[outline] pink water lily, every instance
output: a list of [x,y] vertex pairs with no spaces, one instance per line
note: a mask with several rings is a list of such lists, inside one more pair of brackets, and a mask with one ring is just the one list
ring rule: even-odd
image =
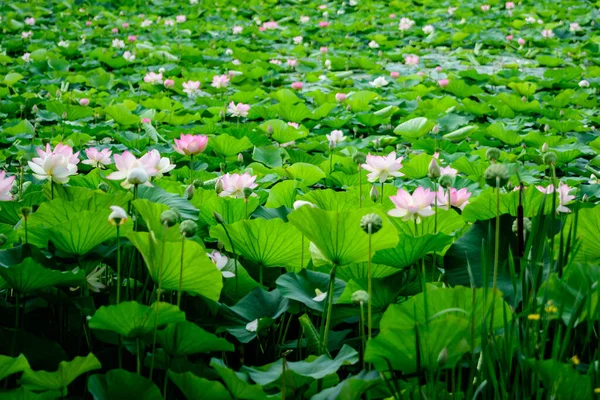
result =
[[[152,186],[148,181],[149,177],[155,176],[158,172],[156,166],[159,160],[156,160],[154,154],[150,152],[138,159],[131,153],[129,151],[125,151],[120,155],[118,154],[114,155],[115,166],[117,167],[117,170],[106,177],[110,180],[123,180],[121,186],[127,189],[131,188],[135,184],[143,184],[147,186]],[[145,180],[142,178],[145,174]]]
[[83,164],[90,165],[96,168],[102,168],[107,165],[112,164],[111,156],[112,152],[106,148],[99,151],[95,148],[89,148],[85,150],[85,152],[88,159],[82,161]]
[[211,86],[218,89],[220,88],[224,88],[228,86],[229,86],[230,80],[229,76],[224,74],[222,75],[215,75],[213,78]]
[[0,173],[0,201],[10,201],[14,198],[12,197],[11,190],[16,177],[14,176],[6,177],[6,173],[3,169]]
[[297,90],[301,90],[303,87],[303,83],[298,81],[296,81],[291,84],[292,89]]
[[206,149],[208,142],[208,137],[204,135],[199,135],[185,134],[181,133],[179,139],[174,139],[175,144],[174,148],[177,153],[184,155],[196,155],[202,153]]
[[[462,211],[469,202],[468,199],[471,197],[472,193],[465,188],[458,190],[454,188],[450,188],[450,206],[458,208]],[[439,208],[448,209],[448,192],[440,187],[436,193],[437,199],[437,204]]]
[[[559,185],[557,192],[558,194],[557,198],[559,204],[556,210],[559,213],[569,213],[572,211],[565,206],[576,198],[574,195],[569,195],[569,193],[572,189],[568,185],[561,182]],[[555,188],[553,184],[551,184],[545,188],[542,186],[535,186],[539,191],[547,195],[555,192]]]
[[227,112],[233,117],[247,117],[251,106],[246,104],[240,103],[236,105],[233,101],[229,104]]
[[221,190],[219,194],[220,197],[224,197],[245,198],[245,189],[253,189],[259,186],[255,182],[257,177],[253,176],[248,173],[240,174],[235,173],[233,174],[227,173],[218,179],[217,185]]
[[435,193],[431,192],[430,189],[424,189],[423,187],[419,187],[413,192],[412,196],[408,191],[399,188],[396,196],[390,196],[390,199],[394,204],[396,208],[388,211],[388,215],[395,217],[399,217],[406,221],[413,219],[418,223],[420,222],[420,217],[426,217],[434,214],[436,212],[432,209],[431,205],[435,197]]
[[367,155],[366,163],[361,165],[363,169],[369,172],[367,176],[368,180],[373,183],[376,182],[383,183],[390,177],[402,177],[404,174],[398,171],[402,168],[401,160],[402,162],[402,157],[396,158],[396,152],[392,152],[386,156],[379,156]]

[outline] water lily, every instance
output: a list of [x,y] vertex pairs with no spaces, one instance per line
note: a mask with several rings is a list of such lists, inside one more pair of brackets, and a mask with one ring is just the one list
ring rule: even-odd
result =
[[11,201],[13,198],[11,191],[16,177],[14,176],[6,177],[6,171],[2,170],[0,173],[0,201]]
[[292,89],[297,90],[301,90],[303,88],[303,84],[304,83],[296,81],[298,82],[293,82],[291,85]]
[[419,187],[413,192],[412,196],[408,191],[399,188],[396,196],[390,196],[390,199],[394,204],[396,208],[388,211],[388,215],[395,217],[399,217],[406,221],[414,219],[418,224],[420,221],[420,217],[426,217],[434,214],[435,212],[431,206],[435,197],[435,193],[431,192],[430,189],[424,189],[423,187]]
[[337,102],[343,102],[347,99],[347,95],[344,93],[336,93],[335,98]]
[[[458,190],[454,188],[450,188],[450,206],[458,208],[462,211],[469,202],[468,199],[471,197],[472,193],[465,188]],[[439,208],[448,209],[448,192],[440,187],[436,193],[437,199],[437,203]]]
[[85,152],[88,159],[82,161],[83,164],[90,165],[96,168],[103,168],[107,165],[112,164],[111,156],[112,152],[106,148],[99,151],[95,148],[89,148],[85,150]]
[[246,173],[241,174],[235,173],[232,174],[228,173],[218,178],[217,184],[221,190],[219,194],[220,197],[224,197],[245,198],[246,196],[245,189],[254,189],[259,186],[255,182],[257,177]]
[[449,85],[449,80],[447,79],[440,79],[439,81],[438,79],[438,84],[441,88],[445,88],[446,87]]
[[405,175],[399,171],[402,167],[401,160],[402,162],[402,157],[396,158],[396,152],[392,152],[386,156],[379,156],[367,155],[366,163],[361,165],[363,169],[369,172],[367,176],[369,182],[374,183],[376,182],[383,183],[390,177],[400,177]]
[[226,278],[230,278],[235,277],[235,273],[228,271],[223,271],[223,268],[227,265],[228,261],[228,258],[219,252],[215,250],[211,253],[207,253],[207,254],[211,260],[215,265],[219,271],[221,271],[223,277]]
[[233,101],[229,104],[227,112],[233,117],[247,117],[251,106],[246,104],[240,103],[236,105]]
[[191,155],[196,155],[202,153],[206,149],[208,142],[208,137],[204,135],[199,135],[185,134],[181,133],[179,139],[174,139],[175,144],[174,148],[177,153],[188,156]]
[[[575,195],[570,195],[569,193],[572,189],[568,185],[561,182],[556,190],[558,194],[557,198],[559,203],[556,209],[557,213],[569,213],[572,211],[565,206],[575,199]],[[535,186],[539,191],[547,195],[551,194],[555,192],[555,188],[553,184],[551,184],[545,188],[542,186]]]

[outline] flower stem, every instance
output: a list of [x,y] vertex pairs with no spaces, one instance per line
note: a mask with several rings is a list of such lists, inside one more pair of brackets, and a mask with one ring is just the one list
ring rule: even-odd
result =
[[181,254],[180,265],[179,282],[177,298],[177,306],[180,307],[182,290],[183,267],[184,263],[184,254],[185,240],[185,236],[182,235],[182,243]]
[[121,288],[122,284],[121,279],[121,267],[120,246],[120,226],[117,224],[116,228],[117,232],[117,288],[116,299],[117,305],[120,304]]
[[371,262],[372,254],[372,225],[370,222],[368,225],[368,294],[369,298],[368,305],[368,340],[370,341],[372,338],[372,260]]
[[360,305],[360,323],[359,325],[361,341],[361,364],[363,369],[365,369],[365,362],[364,358],[365,358],[366,343],[364,331],[364,304],[361,300]]
[[500,187],[499,176],[496,179],[496,212],[495,241],[494,264],[493,288],[493,292],[495,292],[497,285],[497,278],[499,258],[500,236]]
[[51,200],[55,199],[54,198],[54,183],[53,179],[50,180],[51,192]]
[[333,303],[333,299],[335,279],[337,264],[334,263],[330,275],[330,279],[328,291],[327,304],[327,310],[326,319],[323,336],[323,347],[327,354],[329,353],[328,348],[328,340],[329,330],[331,323],[331,319]]
[[359,171],[359,208],[362,208],[362,169],[359,165],[358,169]]
[[193,179],[193,155],[190,155],[189,170],[190,168],[190,185],[193,185],[194,180]]
[[381,182],[381,189],[380,200],[380,204],[383,205],[384,191],[384,186],[385,182]]

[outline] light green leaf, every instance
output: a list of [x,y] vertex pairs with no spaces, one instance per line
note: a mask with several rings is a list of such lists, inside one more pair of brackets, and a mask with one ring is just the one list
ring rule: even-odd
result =
[[67,390],[67,386],[78,377],[88,372],[101,368],[101,365],[97,358],[91,353],[86,357],[76,357],[71,361],[64,361],[59,364],[58,370],[54,372],[40,371],[34,371],[30,369],[25,370],[21,378],[21,384],[26,388],[34,390],[60,390],[65,397]]
[[399,125],[394,129],[394,133],[405,138],[410,139],[416,139],[425,135],[430,132],[433,127],[435,123],[423,117],[418,117],[404,122]]
[[71,271],[59,271],[43,267],[31,258],[26,258],[22,263],[8,267],[0,267],[0,288],[11,288],[22,294],[34,292],[41,289],[56,286],[78,286],[85,282],[86,275],[84,271],[77,268]]
[[234,346],[226,340],[204,330],[194,323],[187,321],[167,324],[167,327],[157,332],[157,341],[168,355],[174,358],[200,353],[207,353],[215,351],[234,351]]

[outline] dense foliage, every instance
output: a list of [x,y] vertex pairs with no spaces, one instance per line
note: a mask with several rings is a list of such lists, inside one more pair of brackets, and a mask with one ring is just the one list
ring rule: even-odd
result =
[[0,377],[0,399],[307,399],[518,398],[593,399],[600,395],[600,240],[600,148],[597,88],[600,82],[599,4],[581,0],[476,3],[472,1],[257,1],[52,1],[0,2]]

